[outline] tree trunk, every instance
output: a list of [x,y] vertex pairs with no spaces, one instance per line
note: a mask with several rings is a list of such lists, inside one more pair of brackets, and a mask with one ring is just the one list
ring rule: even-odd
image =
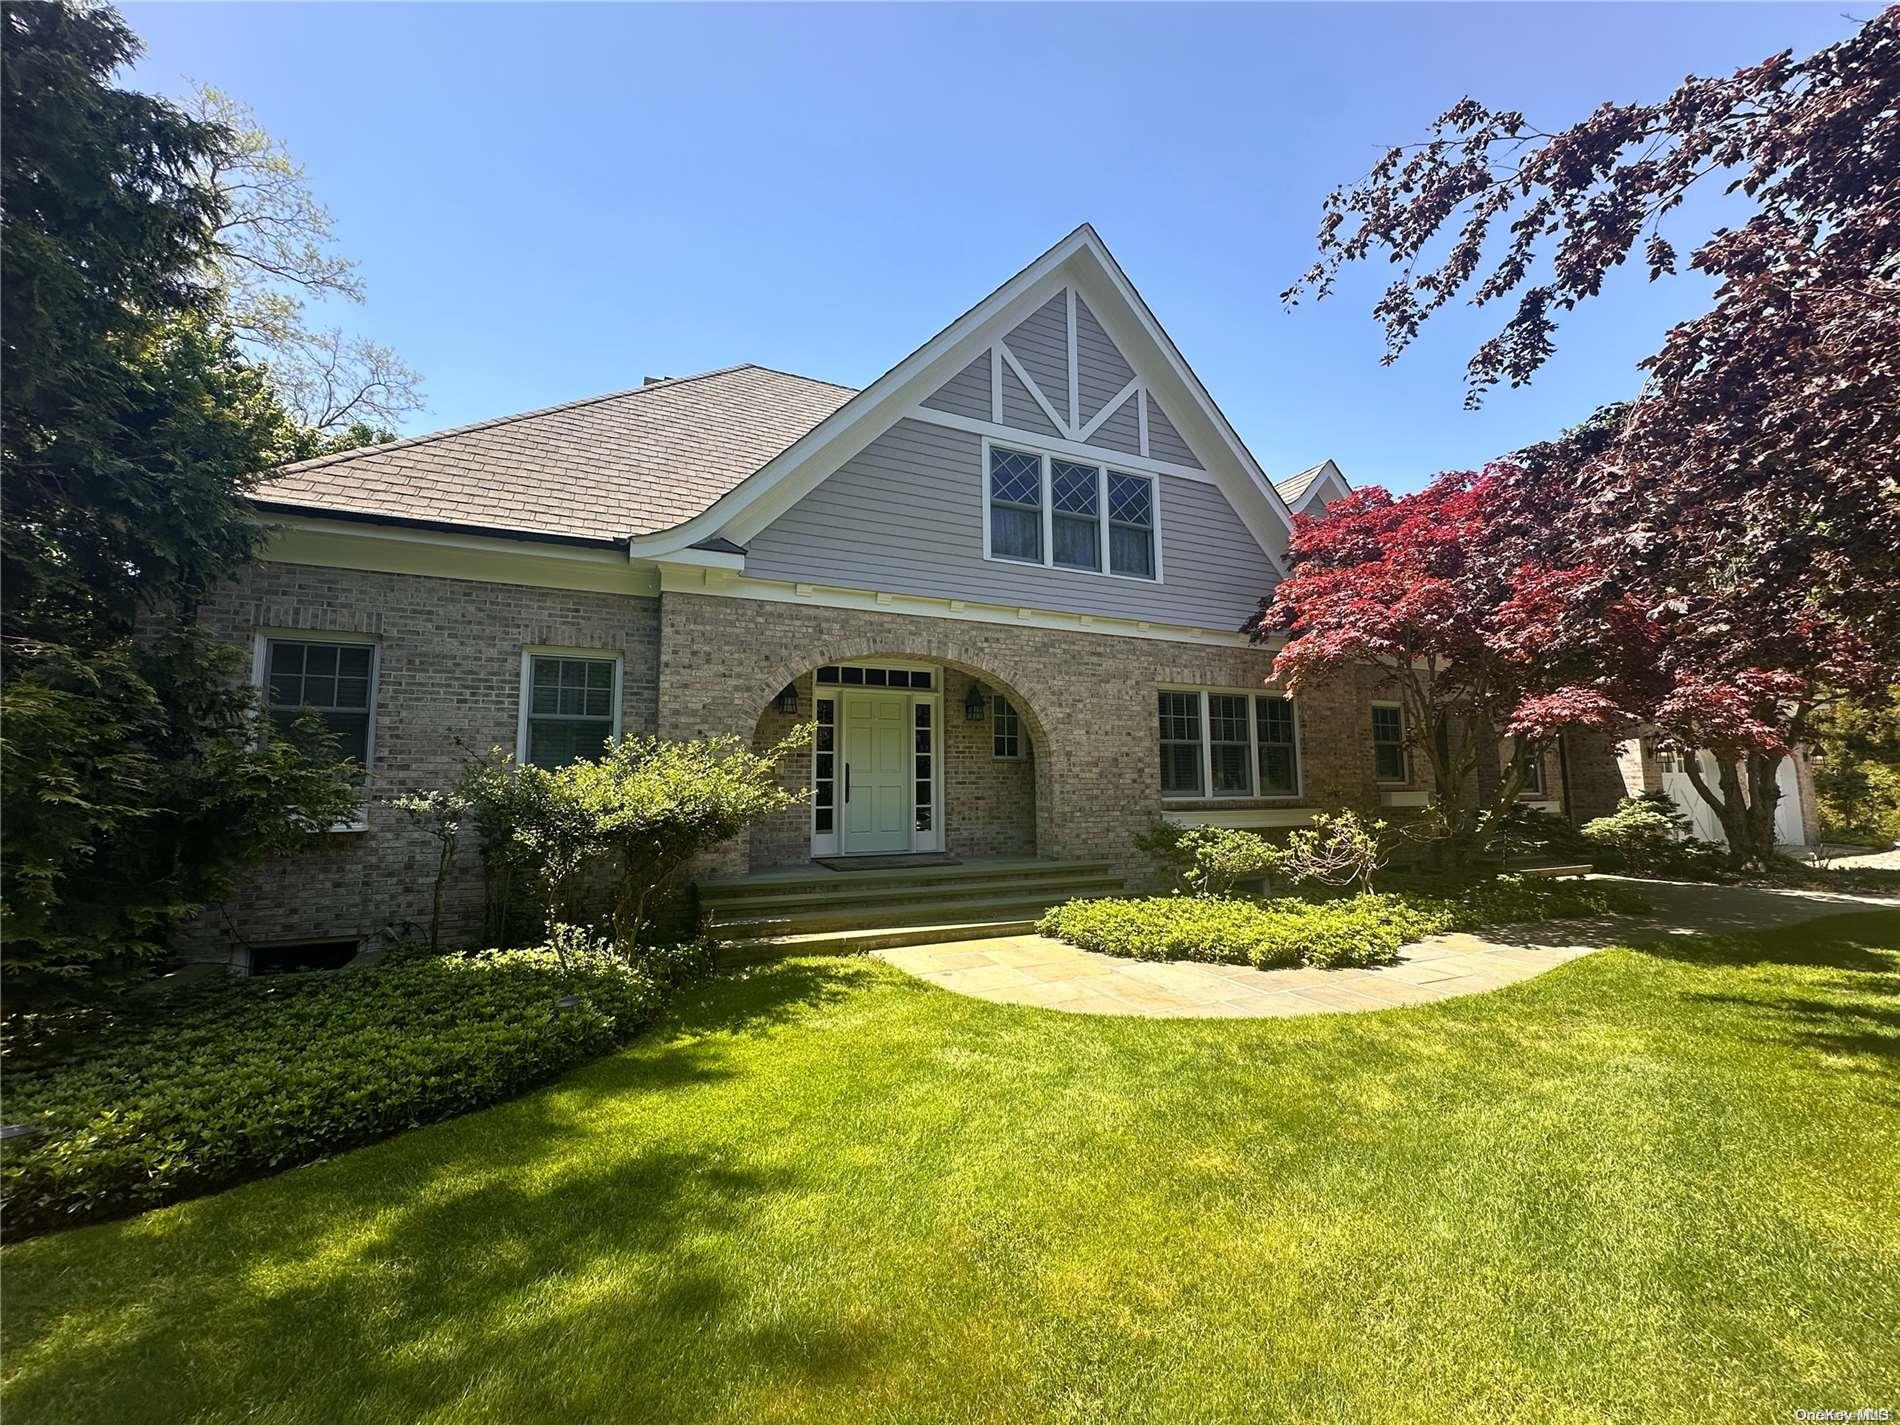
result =
[[[1779,761],[1753,752],[1742,762],[1717,758],[1719,795],[1705,781],[1695,751],[1684,752],[1684,770],[1696,792],[1714,809],[1727,841],[1730,865],[1738,870],[1767,866],[1774,855],[1774,813],[1779,794],[1774,774]],[[1747,770],[1745,792],[1744,764]],[[1765,788],[1762,780],[1765,763]]]

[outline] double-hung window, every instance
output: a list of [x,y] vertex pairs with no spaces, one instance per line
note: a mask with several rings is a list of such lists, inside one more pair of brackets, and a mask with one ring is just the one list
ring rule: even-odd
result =
[[990,552],[994,558],[1044,564],[1042,537],[1042,457],[998,446],[990,449],[989,492]]
[[1371,726],[1375,779],[1380,782],[1403,783],[1409,781],[1409,758],[1405,738],[1403,710],[1398,704],[1373,704],[1371,708]]
[[986,495],[988,557],[1064,569],[1154,580],[1160,577],[1157,537],[1158,496],[1154,477],[1117,471],[1108,466],[991,443],[987,448]]
[[1168,799],[1270,797],[1298,796],[1300,788],[1297,733],[1292,702],[1283,695],[1213,690],[1161,690],[1158,696],[1161,791]]
[[620,664],[618,657],[528,652],[524,655],[523,700],[518,756],[520,761],[552,769],[580,759],[598,758],[619,728]]
[[273,722],[286,729],[305,713],[314,713],[336,739],[338,755],[351,759],[366,770],[370,764],[375,701],[376,649],[371,643],[271,638],[266,640],[264,669],[269,712]]

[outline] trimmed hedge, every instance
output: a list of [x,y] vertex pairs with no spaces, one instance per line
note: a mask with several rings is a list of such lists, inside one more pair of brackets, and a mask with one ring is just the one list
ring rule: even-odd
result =
[[101,1022],[32,1025],[37,1043],[8,1045],[6,1119],[40,1131],[0,1144],[0,1197],[10,1238],[177,1201],[499,1101],[623,1044],[658,1018],[672,986],[705,972],[708,953],[702,946],[651,953],[636,967],[609,955],[585,955],[566,973],[546,949],[396,959],[358,969],[227,981],[150,997]]
[[1568,916],[1634,912],[1645,908],[1639,896],[1625,888],[1594,882],[1533,881],[1506,876],[1448,897],[1405,893],[1365,895],[1317,902],[1286,898],[1263,901],[1182,896],[1072,901],[1049,910],[1040,923],[1042,933],[1089,950],[1135,959],[1189,960],[1280,968],[1303,964],[1335,969],[1395,963],[1400,946],[1432,934],[1490,924],[1508,924]]

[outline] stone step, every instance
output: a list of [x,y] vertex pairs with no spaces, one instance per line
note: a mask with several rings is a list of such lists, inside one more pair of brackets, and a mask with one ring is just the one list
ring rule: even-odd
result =
[[1003,879],[1016,882],[1054,880],[1081,875],[1098,875],[1113,872],[1107,861],[1060,861],[1025,858],[1005,861],[978,861],[956,864],[839,872],[822,869],[700,879],[698,885],[701,902],[707,906],[754,898],[840,891],[855,895],[860,888],[926,887],[988,879]]
[[999,890],[995,893],[883,904],[820,905],[789,909],[728,908],[708,920],[708,933],[720,940],[754,939],[791,934],[965,921],[1036,920],[1050,907],[1070,900],[1115,894],[1119,882],[1105,887],[1053,887],[1037,892]]
[[979,920],[781,935],[723,942],[717,960],[723,967],[797,955],[848,955],[897,946],[990,938],[1032,933],[1036,920]]
[[709,899],[702,895],[702,906],[713,924],[735,920],[796,915],[805,912],[843,912],[853,908],[920,907],[999,897],[1067,899],[1118,894],[1124,886],[1121,878],[1109,872],[1023,878],[1003,875],[924,885],[855,882],[818,891],[799,890],[779,894]]

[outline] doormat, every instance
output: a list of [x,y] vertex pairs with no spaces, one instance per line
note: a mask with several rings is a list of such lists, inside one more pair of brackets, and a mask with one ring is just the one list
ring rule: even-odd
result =
[[942,853],[907,853],[876,856],[849,856],[814,858],[814,863],[836,871],[891,870],[933,866],[945,866],[961,864],[958,858]]

